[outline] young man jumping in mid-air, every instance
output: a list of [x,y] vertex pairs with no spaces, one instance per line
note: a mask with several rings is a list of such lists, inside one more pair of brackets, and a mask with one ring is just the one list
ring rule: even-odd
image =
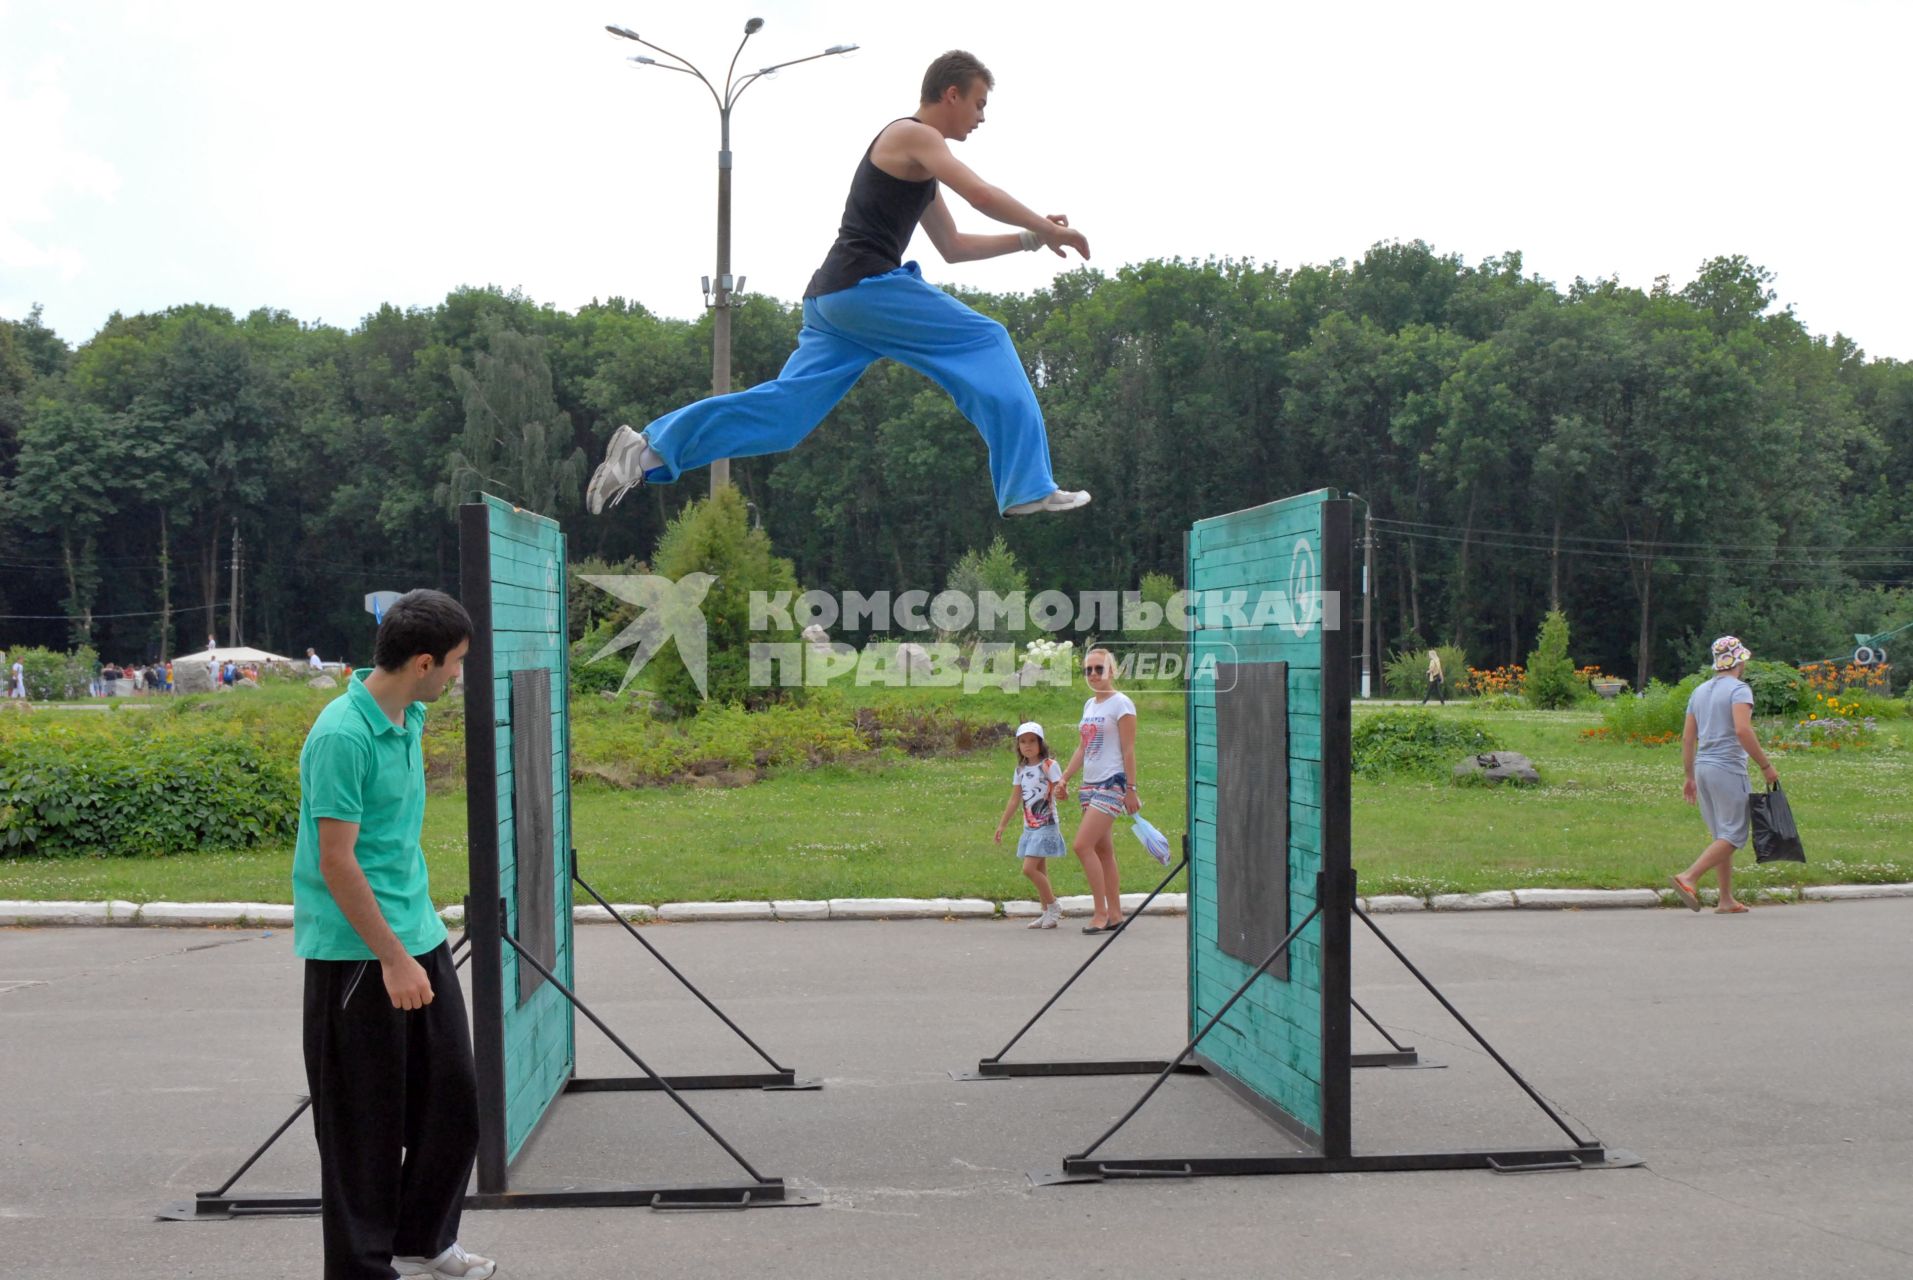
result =
[[[919,221],[947,262],[962,262],[1044,247],[1063,257],[1066,247],[1088,259],[1088,240],[1061,215],[1042,216],[979,177],[952,154],[948,142],[964,140],[982,122],[993,76],[972,54],[954,50],[936,59],[925,74],[918,113],[891,123],[872,141],[853,178],[838,237],[805,291],[799,344],[776,380],[738,393],[704,399],[659,417],[641,433],[621,425],[587,487],[587,508],[597,515],[643,481],[666,482],[719,459],[763,455],[790,450],[815,428],[874,360],[887,356],[923,373],[945,389],[986,440],[996,502],[1006,517],[1069,510],[1089,503],[1088,492],[1060,490],[1052,477],[1046,430],[1031,384],[1004,327],[923,281],[917,265],[900,259]],[[991,235],[958,232],[938,184],[947,185],[980,213],[1021,231]]]

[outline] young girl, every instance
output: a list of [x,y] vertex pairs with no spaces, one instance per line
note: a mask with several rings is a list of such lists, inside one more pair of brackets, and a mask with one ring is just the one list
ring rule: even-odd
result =
[[1136,706],[1130,698],[1114,689],[1115,667],[1113,657],[1107,649],[1093,649],[1085,655],[1083,670],[1093,695],[1085,702],[1080,727],[1081,742],[1063,773],[1065,785],[1081,768],[1084,780],[1078,791],[1083,818],[1075,837],[1074,850],[1084,867],[1094,901],[1093,918],[1084,933],[1111,932],[1124,924],[1120,903],[1119,876],[1111,834],[1116,816],[1135,813],[1141,808],[1136,789]]
[[1000,846],[1006,826],[1020,804],[1023,810],[1024,828],[1018,846],[1023,872],[1039,892],[1043,908],[1042,914],[1027,928],[1054,929],[1062,916],[1047,871],[1047,859],[1061,856],[1067,851],[1057,820],[1055,801],[1064,794],[1062,775],[1047,746],[1041,724],[1028,721],[1018,727],[1015,740],[1017,766],[1013,775],[1011,796],[997,826],[994,839]]

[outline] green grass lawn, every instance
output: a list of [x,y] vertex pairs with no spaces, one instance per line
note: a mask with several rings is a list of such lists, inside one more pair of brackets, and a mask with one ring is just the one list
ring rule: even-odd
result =
[[[877,896],[1033,898],[1013,856],[1014,822],[999,849],[990,836],[1008,793],[1009,750],[997,748],[961,757],[791,769],[739,789],[578,787],[572,809],[582,871],[601,893],[620,902]],[[1512,887],[1659,887],[1706,843],[1696,812],[1681,801],[1679,746],[1641,747],[1586,740],[1580,731],[1600,722],[1594,711],[1472,713],[1458,703],[1436,714],[1476,717],[1537,764],[1545,783],[1538,788],[1493,790],[1416,781],[1355,782],[1353,797],[1354,855],[1362,893],[1457,892]],[[1867,752],[1795,752],[1777,761],[1807,844],[1809,863],[1756,873],[1748,852],[1739,869],[1768,884],[1913,881],[1913,755],[1906,750],[1913,722],[1884,721],[1882,747]],[[235,853],[210,852],[167,858],[63,858],[0,861],[0,898],[289,901],[290,846]],[[1183,705],[1176,695],[1138,693],[1140,786],[1147,816],[1175,839],[1184,827]],[[466,879],[464,794],[452,791],[431,796],[423,837],[436,891],[442,902],[458,901]],[[1081,699],[1075,693],[1044,690],[1015,695],[977,694],[1008,720],[1039,718],[1067,746]],[[1125,891],[1150,888],[1161,874],[1120,822],[1117,831]],[[1073,857],[1054,870],[1059,893],[1086,891]],[[1065,808],[1065,833],[1075,829],[1074,801]],[[958,697],[956,692],[911,692],[906,697]]]

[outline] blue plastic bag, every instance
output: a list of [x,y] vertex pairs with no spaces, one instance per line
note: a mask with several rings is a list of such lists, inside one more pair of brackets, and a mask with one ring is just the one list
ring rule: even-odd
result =
[[1165,868],[1170,864],[1170,843],[1168,838],[1138,813],[1133,816],[1133,832],[1152,858]]

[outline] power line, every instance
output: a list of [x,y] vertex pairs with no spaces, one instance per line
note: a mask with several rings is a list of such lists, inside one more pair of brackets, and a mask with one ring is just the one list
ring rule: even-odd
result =
[[[1560,541],[1620,546],[1696,550],[1738,551],[1746,549],[1743,543],[1714,543],[1608,538],[1562,533]],[[1375,525],[1397,526],[1401,529],[1420,529],[1459,533],[1492,533],[1532,539],[1553,540],[1554,534],[1523,530],[1483,529],[1375,516]],[[1858,544],[1849,546],[1797,547],[1789,549],[1800,553],[1827,552],[1841,553],[1878,551],[1895,554],[1896,559],[1913,559],[1913,548],[1880,544]]]
[[175,606],[170,610],[159,610],[102,614],[96,613],[91,615],[70,613],[39,615],[0,615],[0,620],[8,621],[23,620],[42,620],[75,621],[84,619],[95,621],[108,619],[163,616],[169,613],[179,614],[218,609],[218,605]]
[[[1567,552],[1581,568],[1620,573],[1632,572],[1632,563],[1648,557],[1623,553],[1572,549]],[[1718,557],[1707,557],[1715,566],[1735,563],[1798,571],[1815,568],[1836,569],[1838,564],[1816,565],[1808,563],[1778,565],[1766,558],[1734,561]],[[1529,544],[1499,542],[1477,537],[1473,541],[1484,549],[1523,552],[1545,557],[1551,555],[1549,547]],[[1913,577],[1902,579],[1868,579],[1855,577],[1834,585],[1894,588],[1913,586]],[[1706,570],[1689,570],[1657,565],[1652,570],[1656,577],[1709,577],[1713,574]],[[1397,536],[1424,541],[1459,543],[1463,538],[1440,534],[1397,530],[1392,532]],[[1810,578],[1775,576],[1768,580],[1782,586],[1829,586],[1827,577]]]
[[[1617,549],[1571,547],[1561,548],[1559,553],[1581,559],[1606,559],[1636,562],[1652,559],[1704,559],[1714,564],[1743,565],[1796,570],[1908,564],[1913,566],[1913,554],[1887,558],[1804,557],[1788,559],[1777,552],[1769,555],[1736,556],[1656,550],[1644,544],[1640,549],[1629,551]],[[1499,535],[1497,531],[1477,530],[1463,536],[1404,529],[1382,529],[1396,536],[1428,541],[1467,543],[1491,549],[1527,551],[1550,555],[1556,552],[1546,541],[1513,540],[1527,535]]]

